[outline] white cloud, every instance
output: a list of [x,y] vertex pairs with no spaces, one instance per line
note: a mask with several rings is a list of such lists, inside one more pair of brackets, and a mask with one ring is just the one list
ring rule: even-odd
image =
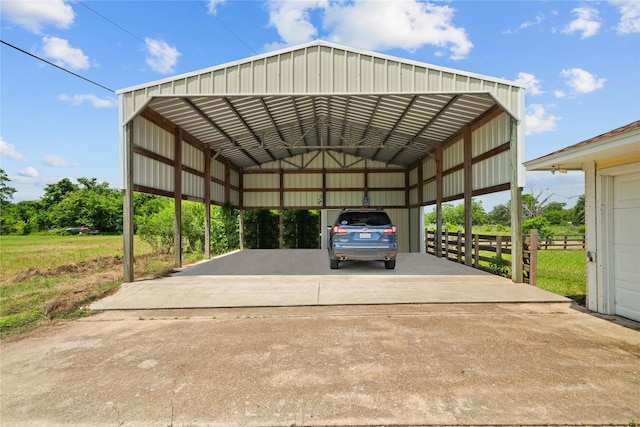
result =
[[146,62],[154,71],[165,74],[173,73],[179,57],[181,55],[175,47],[168,45],[165,41],[147,38],[145,40],[147,52]]
[[273,0],[269,2],[270,25],[276,28],[285,45],[290,45],[310,41],[317,37],[319,31],[312,21],[312,14],[322,15],[322,29],[328,31],[327,39],[339,43],[371,50],[399,48],[414,51],[426,45],[448,50],[452,60],[463,59],[468,55],[473,46],[464,28],[453,25],[454,9],[446,5],[439,5],[415,0],[399,1],[362,1],[346,2],[334,0],[324,0],[301,2],[283,2]]
[[117,101],[112,98],[100,98],[93,94],[78,94],[71,96],[64,94],[60,94],[58,98],[64,102],[68,102],[75,106],[79,106],[83,105],[85,101],[90,103],[95,108],[110,108],[117,107]]
[[543,105],[539,104],[532,104],[527,109],[525,120],[526,135],[536,134],[555,130],[557,122],[561,118],[548,114]]
[[226,2],[226,0],[209,0],[208,3],[207,8],[208,12],[212,15],[216,15],[218,6]]
[[14,146],[6,142],[0,137],[0,157],[3,158],[19,161],[24,159],[24,156],[20,153],[16,151]]
[[43,37],[43,51],[45,56],[54,60],[57,65],[64,67],[68,67],[75,70],[86,69],[90,66],[88,57],[78,48],[71,47],[67,40],[56,37]]
[[63,29],[69,28],[73,23],[75,16],[72,8],[62,0],[32,1],[21,0],[19,1],[0,1],[1,11],[4,18],[30,31],[39,34],[44,26],[50,24],[58,28]]
[[78,166],[78,164],[70,162],[66,159],[60,156],[52,154],[45,154],[42,159],[42,163],[48,166],[55,167]]
[[316,37],[318,32],[314,25],[310,21],[310,11],[327,7],[327,3],[323,1],[272,1],[268,1],[269,15],[269,25],[276,28],[285,45],[294,45],[310,41]]
[[600,78],[580,68],[573,68],[571,69],[563,69],[561,74],[566,80],[566,84],[574,89],[577,94],[584,94],[592,92],[603,87],[606,80],[605,78]]
[[532,20],[529,20],[524,22],[515,30],[508,29],[503,32],[506,34],[513,34],[519,32],[519,30],[524,30],[531,27],[541,24],[545,19],[545,18],[544,14],[540,13]]
[[18,176],[23,178],[30,179],[36,179],[40,176],[37,170],[30,166],[18,172]]
[[640,1],[636,0],[610,0],[610,3],[618,7],[621,14],[621,18],[617,27],[617,31],[622,34],[640,33]]
[[541,89],[540,82],[535,76],[535,75],[523,72],[519,72],[516,82],[524,84],[527,88],[527,93],[534,96],[546,93]]
[[566,97],[566,93],[564,91],[560,90],[555,90],[554,93],[555,97],[561,99]]
[[599,11],[593,7],[586,6],[572,9],[572,13],[576,14],[578,17],[562,30],[563,34],[581,33],[581,38],[584,39],[596,35],[601,26],[599,19]]

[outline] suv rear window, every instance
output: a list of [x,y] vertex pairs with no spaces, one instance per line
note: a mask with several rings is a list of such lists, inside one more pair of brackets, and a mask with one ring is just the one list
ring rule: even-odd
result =
[[337,224],[349,226],[383,226],[391,223],[389,216],[384,212],[347,212],[340,214]]

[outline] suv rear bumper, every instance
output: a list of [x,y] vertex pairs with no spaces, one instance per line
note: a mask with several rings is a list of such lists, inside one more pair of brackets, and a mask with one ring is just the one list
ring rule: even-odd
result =
[[354,261],[386,261],[395,260],[397,256],[397,249],[393,248],[347,248],[334,248],[329,253],[330,258],[334,260],[345,261],[349,260]]

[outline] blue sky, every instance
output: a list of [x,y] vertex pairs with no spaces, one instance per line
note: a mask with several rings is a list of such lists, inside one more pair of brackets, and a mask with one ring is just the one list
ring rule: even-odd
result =
[[[526,160],[533,159],[640,119],[640,1],[400,1],[233,1],[229,0],[133,1],[0,0],[1,40],[106,87],[115,90],[256,55],[276,49],[318,39],[431,64],[527,83]],[[113,92],[40,61],[3,43],[0,47],[0,167],[10,176],[10,185],[18,190],[13,201],[36,200],[42,196],[44,187],[63,178],[97,178],[117,189],[119,176],[117,98]],[[525,193],[554,193],[552,199],[572,205],[584,191],[583,174],[528,173]],[[509,199],[508,192],[482,198],[486,210]]]

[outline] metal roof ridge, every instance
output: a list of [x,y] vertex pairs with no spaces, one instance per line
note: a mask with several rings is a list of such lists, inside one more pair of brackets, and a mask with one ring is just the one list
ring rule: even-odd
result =
[[422,67],[448,73],[464,75],[468,77],[474,78],[526,89],[526,85],[515,81],[490,76],[467,71],[450,68],[391,55],[356,48],[326,41],[321,39],[304,43],[302,44],[294,45],[252,56],[176,75],[123,88],[116,90],[116,95],[170,82],[177,80],[195,76],[201,74],[247,63],[266,58],[272,57],[299,50],[317,46],[327,47],[382,59],[394,61],[400,63]]

